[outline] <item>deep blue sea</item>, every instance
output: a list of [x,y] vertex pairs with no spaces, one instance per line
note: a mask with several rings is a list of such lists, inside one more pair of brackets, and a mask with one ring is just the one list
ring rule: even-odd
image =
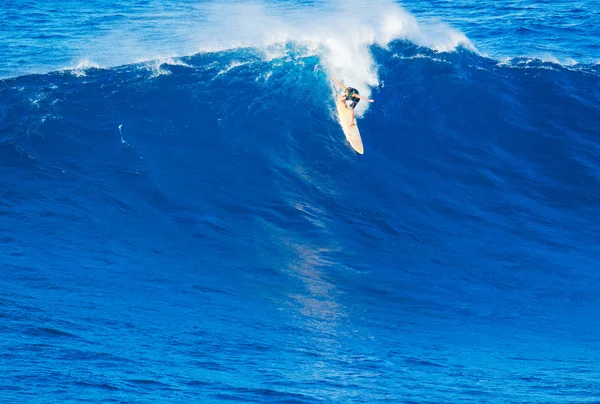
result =
[[[598,1],[532,0],[284,1],[120,0],[0,0],[0,403],[238,403],[600,403],[600,10]],[[366,154],[354,153],[337,122],[332,75],[376,101],[359,103],[356,112]]]

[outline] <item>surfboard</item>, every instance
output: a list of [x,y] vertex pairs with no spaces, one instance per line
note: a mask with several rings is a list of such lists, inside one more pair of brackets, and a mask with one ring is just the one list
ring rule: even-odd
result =
[[347,106],[343,99],[343,94],[338,94],[336,98],[336,105],[338,113],[339,118],[339,122],[346,137],[346,138],[354,150],[360,154],[364,154],[364,150],[362,141],[358,127],[356,124],[350,127],[352,114],[351,108]]

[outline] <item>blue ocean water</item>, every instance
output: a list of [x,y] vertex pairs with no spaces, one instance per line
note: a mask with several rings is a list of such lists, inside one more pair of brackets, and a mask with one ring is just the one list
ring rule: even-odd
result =
[[[167,1],[4,1],[0,6],[0,365],[0,402],[271,402],[276,403],[475,402],[599,402],[600,392],[600,46],[600,14],[592,1],[498,1],[490,4],[472,1],[229,2]],[[331,74],[376,100],[356,107],[366,154],[353,153],[336,120]]]

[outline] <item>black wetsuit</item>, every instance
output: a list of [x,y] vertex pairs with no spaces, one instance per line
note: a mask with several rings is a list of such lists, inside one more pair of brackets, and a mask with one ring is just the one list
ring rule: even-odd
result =
[[355,88],[349,87],[348,88],[348,92],[345,96],[345,100],[349,100],[353,102],[349,105],[349,106],[354,109],[360,100],[360,98],[354,95],[358,95],[360,93]]

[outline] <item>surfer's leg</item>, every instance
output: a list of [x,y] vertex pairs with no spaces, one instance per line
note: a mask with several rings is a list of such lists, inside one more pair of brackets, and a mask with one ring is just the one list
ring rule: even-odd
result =
[[352,102],[350,106],[352,113],[352,117],[350,126],[355,126],[355,114],[354,109],[360,100],[355,98],[351,100],[353,101]]

